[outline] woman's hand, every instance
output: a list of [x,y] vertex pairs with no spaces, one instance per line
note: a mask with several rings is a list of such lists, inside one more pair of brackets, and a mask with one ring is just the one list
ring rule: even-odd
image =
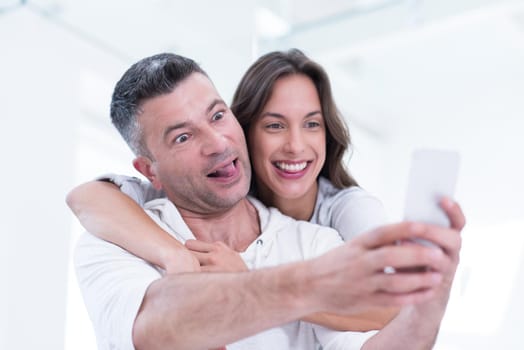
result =
[[165,268],[166,274],[182,273],[191,272],[201,272],[200,264],[196,256],[192,252],[182,245],[176,241],[181,246],[169,247],[166,246],[165,252],[159,249],[158,253],[162,258],[163,265],[159,267]]
[[238,253],[230,248],[222,242],[216,242],[210,243],[192,239],[186,241],[185,245],[187,249],[189,249],[199,262],[200,264],[201,271],[214,272],[235,272],[248,271],[248,269],[244,262]]

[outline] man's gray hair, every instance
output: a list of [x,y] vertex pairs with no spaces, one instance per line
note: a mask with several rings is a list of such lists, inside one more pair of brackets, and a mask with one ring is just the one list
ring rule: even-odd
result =
[[115,87],[112,97],[110,112],[112,122],[136,156],[144,156],[153,158],[145,143],[142,130],[137,118],[141,111],[140,107],[146,101],[152,98],[172,92],[179,83],[195,72],[207,75],[197,63],[191,59],[171,53],[163,53],[145,58],[132,65],[124,74]]

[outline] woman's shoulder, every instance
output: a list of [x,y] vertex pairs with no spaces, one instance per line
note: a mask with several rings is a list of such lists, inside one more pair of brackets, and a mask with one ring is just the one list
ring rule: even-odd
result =
[[327,179],[321,178],[319,181],[319,192],[314,214],[311,221],[315,223],[332,227],[339,231],[346,240],[349,236],[343,232],[351,230],[351,235],[367,230],[385,222],[387,217],[385,209],[381,201],[373,194],[358,186],[354,186],[340,189],[335,187]]
[[338,188],[333,185],[329,180],[323,177],[319,177],[319,187],[318,198],[322,200],[317,200],[317,205],[325,205],[330,202],[364,199],[372,199],[379,200],[376,196],[362,188],[358,186],[354,186],[343,188]]

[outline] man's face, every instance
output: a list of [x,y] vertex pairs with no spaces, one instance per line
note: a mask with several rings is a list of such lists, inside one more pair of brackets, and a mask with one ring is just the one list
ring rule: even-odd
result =
[[145,141],[154,160],[140,157],[135,160],[135,167],[150,179],[155,187],[164,189],[168,197],[180,209],[186,209],[196,213],[206,214],[229,209],[246,195],[249,189],[251,172],[244,134],[235,117],[221,98],[210,80],[202,74],[195,72],[175,87],[172,92],[149,100],[142,104],[138,120],[143,128]]

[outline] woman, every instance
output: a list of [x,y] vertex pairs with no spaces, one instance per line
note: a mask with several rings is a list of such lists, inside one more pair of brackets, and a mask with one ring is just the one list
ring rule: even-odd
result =
[[[350,143],[349,134],[334,104],[328,77],[322,68],[297,49],[287,52],[272,52],[261,57],[249,68],[235,92],[231,109],[237,117],[245,132],[255,175],[252,184],[252,193],[269,206],[273,206],[296,219],[309,221],[337,229],[344,240],[382,224],[385,218],[384,211],[379,201],[357,186],[356,182],[347,172],[342,162],[343,155]],[[199,268],[206,271],[247,269],[239,255],[222,243],[187,241],[185,245],[198,260],[182,262],[170,258],[185,247],[155,225],[140,208],[111,184],[95,182],[83,185],[72,191],[68,197],[68,203],[88,231],[102,238],[112,242],[165,269],[167,273]],[[381,311],[351,319],[340,318],[334,315],[316,314],[306,320],[338,329],[366,330],[379,328],[394,315],[394,310]],[[126,177],[110,179],[140,204],[161,195],[148,184]],[[113,216],[110,211],[119,209],[119,215]]]
[[252,188],[254,194],[268,206],[276,207],[285,214],[295,218],[335,228],[345,241],[356,235],[369,230],[385,222],[385,213],[381,203],[358,186],[356,181],[346,171],[343,161],[344,153],[351,144],[348,130],[333,100],[329,79],[323,68],[296,49],[285,52],[273,52],[260,57],[248,70],[237,87],[231,109],[243,128],[247,141],[254,173]]

